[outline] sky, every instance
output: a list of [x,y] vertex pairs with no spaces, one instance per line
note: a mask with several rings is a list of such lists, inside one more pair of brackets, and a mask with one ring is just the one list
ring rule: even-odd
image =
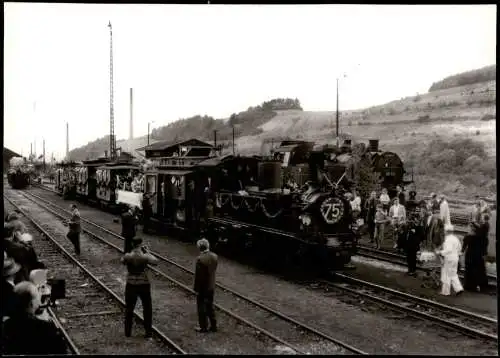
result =
[[36,153],[41,155],[44,138],[47,158],[52,152],[58,160],[66,154],[66,123],[69,123],[70,150],[109,134],[110,103],[110,38],[108,22],[112,23],[113,32],[115,133],[118,139],[129,138],[130,103],[129,92],[133,88],[134,137],[146,135],[149,121],[152,128],[198,114],[224,118],[273,98],[284,97],[298,98],[306,111],[335,111],[336,78],[341,77],[339,84],[340,110],[359,109],[426,92],[432,83],[446,76],[496,63],[496,5],[421,6],[399,5],[170,5],[4,3],[4,146],[26,156],[30,151],[30,143],[36,142]]

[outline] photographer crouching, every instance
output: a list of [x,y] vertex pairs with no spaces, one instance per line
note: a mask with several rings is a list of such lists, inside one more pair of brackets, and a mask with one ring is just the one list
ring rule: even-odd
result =
[[125,318],[125,336],[130,338],[132,329],[133,315],[138,296],[140,298],[143,308],[144,325],[146,338],[152,338],[152,309],[151,288],[147,268],[147,264],[156,264],[158,260],[151,254],[146,246],[142,246],[142,238],[134,237],[131,241],[131,251],[123,256],[121,262],[126,265],[128,271],[125,292],[126,309]]
[[2,334],[2,353],[10,355],[43,355],[66,354],[67,352],[65,340],[57,326],[50,320],[42,319],[39,317],[43,309],[41,293],[38,288],[34,283],[28,281],[24,281],[17,284],[13,290],[14,300],[15,304],[10,316],[4,323]]

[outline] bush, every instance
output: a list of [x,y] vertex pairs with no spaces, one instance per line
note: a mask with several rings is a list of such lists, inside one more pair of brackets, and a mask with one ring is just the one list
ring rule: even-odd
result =
[[429,115],[422,115],[418,117],[417,120],[420,123],[427,123],[431,122],[431,119]]
[[476,83],[491,81],[496,80],[496,65],[491,65],[478,69],[462,73],[447,77],[442,80],[432,84],[428,92],[444,89],[468,85]]
[[488,121],[494,119],[495,119],[496,115],[491,114],[487,114],[481,117],[481,121]]

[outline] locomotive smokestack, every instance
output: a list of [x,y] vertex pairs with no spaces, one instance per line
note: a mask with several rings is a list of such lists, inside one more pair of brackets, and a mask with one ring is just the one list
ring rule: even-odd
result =
[[134,89],[130,88],[130,118],[129,131],[130,131],[129,135],[129,139],[133,139],[133,90]]
[[372,152],[378,152],[379,148],[379,140],[377,139],[371,139],[373,140],[369,140],[369,151]]

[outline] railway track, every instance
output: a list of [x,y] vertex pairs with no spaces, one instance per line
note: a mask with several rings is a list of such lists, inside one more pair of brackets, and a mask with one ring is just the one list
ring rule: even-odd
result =
[[[46,262],[52,276],[65,279],[67,284],[66,299],[50,311],[56,325],[61,327],[71,353],[76,354],[131,354],[135,355],[187,353],[155,327],[153,339],[145,342],[134,339],[125,339],[123,332],[123,322],[125,302],[113,292],[108,283],[101,277],[105,275],[104,267],[96,274],[92,273],[86,264],[75,258],[61,243],[61,234],[51,228],[47,224],[33,218],[32,214],[27,212],[17,200],[4,194],[4,206],[7,211],[10,205],[24,215],[24,221],[27,227],[34,237],[33,244],[39,258]],[[135,325],[142,325],[142,316],[135,314]]]
[[358,298],[361,297],[404,313],[410,316],[432,322],[448,329],[452,329],[456,331],[472,337],[482,339],[488,342],[492,342],[496,344],[498,341],[498,335],[497,330],[498,326],[497,319],[492,318],[426,299],[365,281],[339,273],[335,273],[335,279],[341,282],[336,282],[325,280],[315,281],[317,288],[328,292],[332,289],[342,290]]
[[[298,321],[245,295],[218,283],[217,301],[224,302],[224,306],[216,304],[216,308],[220,311],[250,327],[280,344],[290,348],[296,353],[309,354],[367,354],[352,346],[314,328],[303,322]],[[194,294],[189,286],[192,282],[194,273],[191,269],[181,265],[155,251],[150,250],[159,260],[157,267],[152,269],[157,275]],[[105,243],[116,250],[121,251],[123,244],[123,238],[117,234],[93,222],[82,218],[83,231],[92,238]],[[53,203],[32,193],[22,192],[23,196],[61,219],[67,219],[69,215],[68,211]]]
[[[378,260],[391,263],[397,265],[406,266],[406,256],[393,252],[385,250],[381,250],[370,247],[370,246],[358,244],[357,249],[357,255]],[[488,274],[488,284],[492,287],[497,287],[497,279],[496,275]],[[430,271],[429,269],[421,266],[417,266],[418,270],[426,272]],[[464,271],[463,269],[460,269],[459,275],[463,280]],[[496,292],[493,293],[496,294]]]

